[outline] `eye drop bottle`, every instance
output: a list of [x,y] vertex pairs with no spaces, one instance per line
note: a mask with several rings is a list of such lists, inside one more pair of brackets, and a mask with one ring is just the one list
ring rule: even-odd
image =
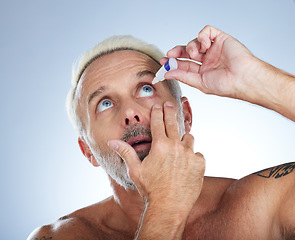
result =
[[155,84],[161,81],[165,80],[164,76],[167,71],[168,73],[168,71],[177,69],[178,66],[177,61],[175,58],[170,58],[158,71],[156,74],[155,78],[153,79],[152,84]]

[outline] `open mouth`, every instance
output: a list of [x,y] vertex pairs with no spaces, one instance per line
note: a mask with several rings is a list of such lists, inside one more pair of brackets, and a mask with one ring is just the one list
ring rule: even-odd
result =
[[135,150],[136,152],[145,151],[149,150],[151,146],[151,142],[143,141],[139,141],[141,142],[137,142],[132,145],[132,146]]
[[129,144],[133,147],[136,152],[145,151],[149,151],[151,146],[152,139],[150,137],[146,136],[135,136],[137,137],[132,137],[126,142]]

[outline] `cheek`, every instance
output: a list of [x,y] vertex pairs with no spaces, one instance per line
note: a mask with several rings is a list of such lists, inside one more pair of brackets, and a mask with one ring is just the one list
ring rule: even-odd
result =
[[174,103],[175,107],[177,104],[177,102],[174,97],[170,94],[166,92],[162,92],[160,93],[154,98],[151,106],[152,106],[157,103],[158,105],[159,103],[162,107],[163,105],[166,101],[170,101],[170,102]]
[[102,122],[92,125],[92,129],[93,129],[90,134],[91,140],[93,144],[92,146],[96,146],[104,153],[109,152],[109,147],[107,146],[107,142],[112,139],[119,139],[121,138],[120,131],[118,125],[114,124],[111,124],[111,122],[101,124],[103,123],[100,123]]

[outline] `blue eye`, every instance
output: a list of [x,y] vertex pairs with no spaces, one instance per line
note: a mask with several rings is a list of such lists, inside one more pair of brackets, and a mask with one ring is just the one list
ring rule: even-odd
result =
[[113,104],[110,100],[106,99],[102,101],[101,101],[98,106],[97,108],[99,113],[100,112],[107,110],[107,109],[112,107],[113,105]]
[[139,97],[148,97],[154,95],[154,89],[149,85],[146,85],[142,86],[139,92]]

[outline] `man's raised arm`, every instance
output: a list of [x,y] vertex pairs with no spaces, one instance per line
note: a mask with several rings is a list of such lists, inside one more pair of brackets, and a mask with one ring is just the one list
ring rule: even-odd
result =
[[[184,83],[194,87],[205,93],[234,98],[250,102],[271,109],[292,120],[295,121],[295,76],[274,67],[260,60],[251,54],[249,50],[238,41],[229,35],[211,26],[206,26],[199,34],[197,38],[193,40],[186,46],[177,46],[169,51],[166,56],[176,58],[186,58],[200,62],[200,64],[190,61],[178,61],[178,69],[166,73],[165,79],[176,79]],[[161,61],[162,65],[167,59],[162,59]]]

